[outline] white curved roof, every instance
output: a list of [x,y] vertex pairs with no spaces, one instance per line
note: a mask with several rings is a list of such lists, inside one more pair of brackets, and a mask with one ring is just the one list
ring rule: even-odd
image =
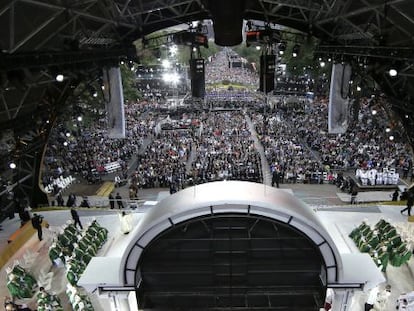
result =
[[327,269],[327,283],[340,283],[343,277],[343,264],[338,249],[314,211],[308,206],[287,192],[261,184],[241,181],[218,181],[199,185],[184,189],[164,199],[146,213],[132,233],[135,237],[128,246],[122,257],[121,264],[124,269],[120,271],[120,278],[126,286],[134,286],[137,264],[143,249],[159,234],[175,224],[200,216],[233,212],[231,213],[249,214],[268,217],[287,224],[302,232],[312,240],[319,248]]

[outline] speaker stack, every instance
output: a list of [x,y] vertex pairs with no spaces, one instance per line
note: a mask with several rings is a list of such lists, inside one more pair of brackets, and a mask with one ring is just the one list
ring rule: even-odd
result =
[[191,87],[192,97],[203,98],[204,98],[205,94],[205,68],[204,59],[199,58],[197,59],[190,59],[190,67]]
[[260,91],[266,93],[270,92],[270,91],[274,90],[275,69],[276,67],[276,59],[275,55],[261,55],[260,60]]

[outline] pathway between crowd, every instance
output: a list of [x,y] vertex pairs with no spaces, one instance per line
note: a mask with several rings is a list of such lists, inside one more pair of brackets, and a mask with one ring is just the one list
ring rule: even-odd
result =
[[262,169],[263,179],[263,183],[266,185],[271,185],[271,178],[272,180],[269,164],[265,155],[263,146],[260,141],[259,142],[258,136],[253,123],[249,115],[246,114],[246,121],[249,127],[250,132],[252,138],[254,142],[254,145],[260,156]]

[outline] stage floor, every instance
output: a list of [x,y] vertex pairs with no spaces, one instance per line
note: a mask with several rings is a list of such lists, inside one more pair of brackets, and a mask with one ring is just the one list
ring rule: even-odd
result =
[[[313,208],[336,242],[340,252],[345,253],[359,252],[348,236],[349,232],[364,220],[372,224],[376,223],[380,218],[384,218],[394,223],[407,222],[407,217],[399,213],[401,206],[366,204],[348,205],[349,200],[339,192],[337,187],[332,185],[294,184],[281,184],[281,188],[307,203]],[[49,268],[54,273],[53,288],[68,308],[68,301],[65,294],[66,284],[65,272],[63,267],[52,267],[47,252],[52,239],[62,226],[71,218],[69,210],[58,210],[54,211],[40,212],[50,224],[49,229],[45,229],[45,239],[40,243],[35,235],[31,238],[0,271],[0,276],[3,281],[0,284],[0,295],[5,296],[9,295],[5,282],[6,278],[5,267],[12,265],[15,259],[21,259],[26,250],[30,250],[38,255],[36,265],[31,270],[36,276],[42,268]],[[121,244],[134,237],[130,235],[125,235],[121,233],[118,216],[119,210],[111,210],[107,208],[92,208],[78,211],[84,226],[94,218],[103,226],[109,230],[108,240],[104,246],[99,252],[97,256],[105,256],[117,253]],[[395,310],[395,300],[403,292],[412,291],[414,282],[414,260],[410,259],[408,263],[399,268],[389,267],[385,275],[387,281],[392,287],[392,294],[389,299],[389,304],[385,310]],[[17,215],[14,219],[7,219],[2,223],[4,230],[0,232],[1,245],[6,245],[8,236],[18,229],[20,223]],[[149,201],[155,201],[169,195],[167,189],[152,189],[147,192],[142,190],[141,195]],[[92,295],[91,297],[95,310],[110,311],[110,300]],[[357,311],[364,310],[363,306],[367,297],[366,293],[358,293],[353,300],[350,310]],[[384,200],[389,193],[381,193],[382,197],[376,192],[366,192],[358,194],[362,199],[378,201],[390,201]],[[145,210],[139,208],[126,211],[133,214],[134,222],[138,222]],[[20,301],[34,308],[34,301],[30,300]],[[119,191],[126,191],[120,187]]]

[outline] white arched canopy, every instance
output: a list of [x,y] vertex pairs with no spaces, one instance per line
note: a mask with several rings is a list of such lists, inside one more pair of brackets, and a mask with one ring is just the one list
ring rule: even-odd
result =
[[137,269],[141,254],[148,244],[160,234],[173,226],[193,218],[210,215],[217,215],[226,213],[247,214],[266,217],[288,225],[303,233],[317,246],[323,259],[327,273],[326,277],[328,284],[339,284],[343,279],[343,265],[340,253],[331,237],[312,209],[285,191],[261,184],[239,181],[221,181],[197,185],[183,190],[162,200],[145,215],[133,232],[135,236],[128,246],[121,260],[122,269],[120,278],[125,286],[135,286],[137,279]]
[[[203,281],[208,277],[208,286],[217,284],[228,289],[232,287],[232,283],[223,284],[217,281],[221,276],[215,272],[211,275],[206,274],[217,268],[216,263],[210,264],[210,259],[217,260],[217,254],[204,256],[208,250],[209,245],[217,245],[214,234],[203,238],[208,242],[200,241],[199,232],[200,225],[221,224],[229,219],[235,223],[260,223],[254,230],[254,239],[262,241],[279,240],[289,241],[296,238],[302,242],[298,244],[285,244],[288,248],[292,245],[297,249],[289,254],[293,261],[298,260],[290,266],[297,270],[285,270],[285,266],[289,266],[290,258],[283,262],[287,265],[279,265],[279,255],[273,252],[278,249],[268,245],[263,246],[270,256],[270,265],[260,267],[260,262],[248,261],[254,257],[233,256],[232,249],[226,253],[236,260],[248,260],[241,265],[250,269],[247,273],[243,272],[248,281],[242,284],[247,291],[252,282],[265,284],[270,279],[271,285],[275,285],[275,280],[284,282],[284,276],[288,277],[290,284],[303,285],[308,279],[310,284],[318,276],[319,284],[312,288],[318,297],[323,299],[321,292],[325,287],[335,288],[348,298],[342,301],[345,307],[353,290],[367,290],[385,281],[384,277],[369,255],[364,253],[340,253],[332,237],[318,217],[318,213],[289,193],[275,188],[256,183],[237,181],[220,181],[190,187],[167,197],[160,202],[148,202],[149,210],[141,216],[137,225],[121,243],[104,257],[93,257],[77,284],[91,293],[97,291],[102,295],[116,295],[132,291],[138,295],[137,300],[147,306],[145,300],[160,297],[164,293],[169,296],[162,301],[168,305],[172,300],[194,302],[200,299],[200,292],[189,294],[194,296],[186,300],[174,295],[175,291],[183,289],[179,284],[193,284],[199,281],[197,271],[189,276],[188,271],[189,265],[206,268]],[[203,255],[191,253],[191,248],[186,249],[184,262],[171,260],[171,255],[177,250],[181,251],[188,241],[198,250],[204,251]],[[320,303],[305,300],[306,292],[299,289],[291,292],[299,298],[289,298],[288,304],[302,303],[301,305]],[[266,299],[274,299],[275,305],[284,299],[285,292],[271,289],[265,292]],[[256,301],[254,295],[260,298],[257,291],[246,297],[247,309]],[[204,291],[205,302],[218,297],[226,297]],[[310,266],[308,263],[310,258],[300,252],[304,244],[312,258]],[[300,262],[308,266],[311,270],[297,268]],[[302,278],[301,271],[310,274],[311,278]],[[248,254],[256,252],[260,247],[246,250]],[[231,279],[234,274],[225,272],[225,278]],[[233,229],[232,224],[225,223],[224,227]],[[273,237],[280,232],[288,236]],[[198,256],[203,262],[193,261]],[[160,289],[157,282],[161,282],[164,287]],[[186,232],[197,233],[190,237]],[[165,288],[166,281],[171,287]],[[205,232],[215,226],[207,227]],[[180,274],[183,267],[185,275]],[[220,246],[230,245],[223,242]],[[280,256],[286,256],[281,251]],[[316,297],[311,294],[306,297]]]

